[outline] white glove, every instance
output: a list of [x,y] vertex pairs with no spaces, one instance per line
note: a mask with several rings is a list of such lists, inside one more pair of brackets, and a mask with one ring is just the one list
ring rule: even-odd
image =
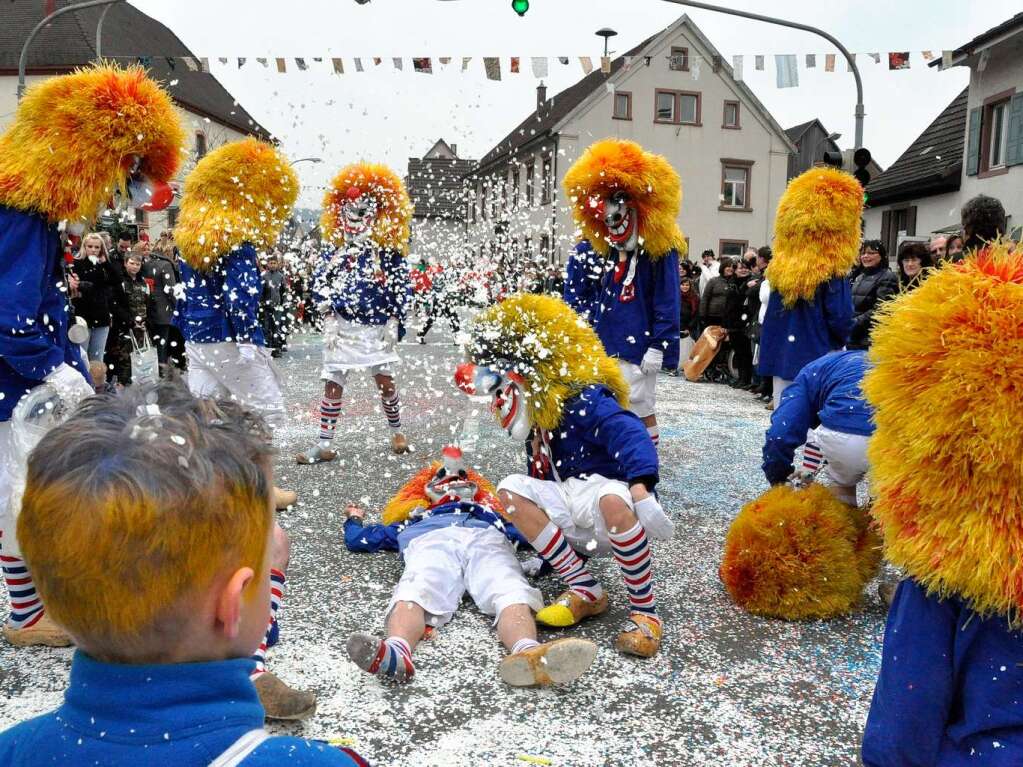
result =
[[664,354],[662,350],[651,347],[645,353],[640,365],[642,372],[647,374],[660,371],[663,365],[663,360]]
[[258,348],[255,344],[249,343],[238,343],[237,347],[240,358],[246,361],[251,362],[255,361],[258,353]]
[[81,372],[66,363],[62,363],[43,379],[53,386],[69,411],[74,409],[82,399],[96,393]]
[[654,495],[650,495],[634,503],[634,509],[641,524],[649,537],[658,540],[671,540],[674,530],[674,524],[668,517]]
[[333,312],[333,306],[332,302],[328,300],[324,300],[316,304],[315,307],[318,313],[322,315],[327,315]]

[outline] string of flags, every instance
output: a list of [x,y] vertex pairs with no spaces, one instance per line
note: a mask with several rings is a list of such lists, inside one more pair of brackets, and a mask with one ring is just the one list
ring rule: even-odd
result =
[[[529,71],[534,78],[541,79],[550,76],[552,62],[569,67],[575,60],[585,76],[597,70],[607,75],[612,72],[612,57],[489,57],[411,57],[412,72],[423,74],[431,74],[449,69],[456,71],[469,72],[474,61],[481,60],[486,79],[500,81],[504,75],[517,75]],[[216,61],[223,66],[235,66],[239,69],[258,66],[279,73],[316,71],[327,71],[337,75],[361,73],[384,66],[384,57],[294,57],[290,58],[276,57],[217,57]],[[723,58],[716,55],[709,58],[688,53],[683,56],[667,57],[673,64],[672,68],[689,74],[694,81],[699,79],[705,65],[709,65],[712,72],[717,73],[722,68]],[[795,54],[774,54],[776,84],[778,88],[798,87],[801,56]],[[857,62],[865,60],[876,65],[885,65],[891,71],[911,69],[911,51],[850,53]],[[835,72],[841,58],[835,53],[822,54],[806,53],[802,59],[802,69],[822,69],[827,73]],[[210,57],[160,57],[173,70],[181,66],[190,71],[210,73]],[[731,57],[732,76],[737,80],[744,80],[746,59],[753,58],[753,69],[758,72],[765,70],[768,57],[762,54],[746,55],[738,54]],[[920,56],[925,64],[940,58],[940,69],[952,66],[953,50],[920,51]],[[624,69],[639,65],[650,66],[654,56],[624,56]],[[405,71],[406,57],[390,57],[393,70]],[[155,57],[117,57],[137,59],[139,63],[149,66]]]

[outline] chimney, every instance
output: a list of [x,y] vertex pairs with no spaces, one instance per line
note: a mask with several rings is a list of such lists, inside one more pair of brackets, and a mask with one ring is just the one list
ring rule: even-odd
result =
[[456,143],[452,143],[451,145],[450,143],[450,148],[453,155],[457,158],[458,153],[457,150],[458,145]]
[[542,80],[537,89],[537,111],[540,111],[541,107],[546,103],[547,99],[546,92],[547,94],[547,89]]

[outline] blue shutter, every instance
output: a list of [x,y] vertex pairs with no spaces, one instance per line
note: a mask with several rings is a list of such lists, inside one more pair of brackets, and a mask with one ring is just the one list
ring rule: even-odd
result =
[[1012,165],[1023,164],[1023,93],[1018,93],[1012,97],[1009,107],[1006,153],[1006,165]]
[[966,168],[967,175],[975,175],[979,172],[980,156],[980,145],[982,114],[982,106],[969,111]]

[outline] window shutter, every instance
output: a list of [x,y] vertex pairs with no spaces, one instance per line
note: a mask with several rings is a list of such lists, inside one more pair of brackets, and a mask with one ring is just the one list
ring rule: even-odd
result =
[[908,236],[915,236],[917,213],[917,206],[911,206],[907,209],[906,220],[906,232]]
[[1009,106],[1006,154],[1006,165],[1012,165],[1023,164],[1023,93],[1017,93],[1012,97]]
[[980,146],[982,115],[982,107],[970,109],[968,121],[968,132],[967,147],[966,170],[967,175],[975,175],[979,172],[980,158]]
[[891,210],[886,210],[882,212],[881,238],[881,242],[885,244],[886,248],[890,248],[891,232]]

